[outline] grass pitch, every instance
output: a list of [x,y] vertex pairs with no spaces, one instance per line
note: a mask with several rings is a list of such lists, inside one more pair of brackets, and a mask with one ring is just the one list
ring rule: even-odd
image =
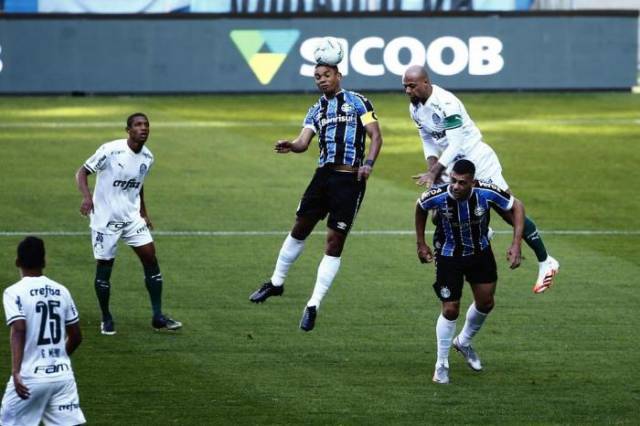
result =
[[[499,264],[498,304],[474,342],[486,369],[480,374],[470,371],[456,352],[451,354],[451,385],[431,384],[435,352],[434,325],[440,306],[431,288],[435,271],[416,260],[414,236],[396,233],[368,235],[358,231],[412,231],[414,201],[420,193],[409,177],[424,168],[420,143],[402,94],[370,94],[382,126],[384,145],[354,230],[346,245],[341,270],[320,311],[315,331],[304,333],[297,328],[304,304],[310,296],[323,247],[322,223],[288,277],[285,295],[258,306],[248,303],[248,295],[270,274],[281,243],[293,221],[298,200],[313,172],[318,151],[314,144],[307,154],[279,156],[270,151],[276,139],[295,137],[315,95],[215,96],[198,97],[0,98],[1,191],[0,196],[0,282],[4,287],[18,280],[14,247],[26,232],[45,234],[48,253],[47,275],[69,287],[79,308],[85,340],[73,359],[83,409],[90,424],[487,424],[636,424],[640,397],[637,307],[640,303],[638,246],[640,238],[639,202],[635,190],[639,181],[640,97],[628,94],[461,94],[465,106],[501,159],[506,179],[542,231],[549,251],[562,262],[557,285],[543,296],[530,293],[538,269],[532,252],[524,246],[525,264],[510,272],[503,259],[510,235],[499,234],[493,244]],[[145,185],[146,204],[157,231],[156,244],[165,281],[164,308],[186,325],[179,334],[152,333],[149,304],[138,262],[130,249],[121,244],[112,279],[112,303],[118,334],[112,337],[99,335],[99,313],[93,290],[94,265],[88,234],[60,235],[87,232],[87,221],[79,215],[80,196],[75,187],[73,173],[101,143],[124,136],[125,116],[139,109],[149,114],[152,130],[148,144],[157,161]],[[10,377],[10,356],[6,326],[0,332],[0,376]],[[171,231],[269,231],[277,234],[180,236]],[[495,215],[493,224],[500,230],[508,231]],[[465,288],[463,306],[469,305],[470,290]]]

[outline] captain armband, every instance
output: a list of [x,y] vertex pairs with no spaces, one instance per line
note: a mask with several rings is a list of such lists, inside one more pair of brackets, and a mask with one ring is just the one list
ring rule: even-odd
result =
[[374,111],[370,111],[360,116],[360,119],[363,125],[365,126],[368,124],[378,121],[377,116]]

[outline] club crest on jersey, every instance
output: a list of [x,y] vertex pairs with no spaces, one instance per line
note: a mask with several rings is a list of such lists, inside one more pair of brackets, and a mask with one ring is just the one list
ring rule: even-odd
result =
[[486,211],[483,207],[479,206],[477,206],[474,210],[474,214],[479,217],[480,216],[484,215]]
[[441,119],[439,115],[435,113],[433,113],[432,116],[432,120],[434,124],[439,124],[441,121]]
[[440,294],[442,298],[446,299],[450,297],[451,296],[451,292],[449,288],[445,286],[440,289]]
[[347,103],[346,103],[341,106],[341,111],[345,113],[346,114],[348,114],[354,111],[354,108],[351,104]]
[[147,169],[148,171],[148,166],[144,163],[140,165],[140,167],[139,171],[140,177],[143,177],[146,173]]

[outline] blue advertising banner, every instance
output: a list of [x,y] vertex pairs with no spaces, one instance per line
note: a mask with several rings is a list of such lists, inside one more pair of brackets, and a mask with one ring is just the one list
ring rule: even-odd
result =
[[339,67],[345,78],[345,86],[355,90],[399,90],[401,75],[409,64],[427,65],[434,81],[454,90],[500,90],[625,89],[636,85],[638,27],[637,12],[609,15],[517,15],[392,17],[248,19],[201,17],[148,19],[144,17],[28,17],[0,20],[0,93],[166,93],[269,92],[313,90],[313,50],[319,38],[328,35],[338,38],[347,53]]

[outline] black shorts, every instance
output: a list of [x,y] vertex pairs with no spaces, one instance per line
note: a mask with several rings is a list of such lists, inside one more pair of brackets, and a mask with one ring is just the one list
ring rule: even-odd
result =
[[365,180],[357,181],[357,173],[337,171],[326,166],[317,169],[310,183],[304,193],[297,211],[297,216],[313,217],[322,220],[329,214],[327,226],[346,235],[352,226],[364,196],[366,187]]
[[456,301],[461,299],[464,280],[465,279],[471,284],[493,283],[497,281],[497,268],[494,256],[490,246],[480,254],[469,256],[462,256],[458,257],[437,255],[436,260],[436,281],[433,285],[436,294],[441,301]]

